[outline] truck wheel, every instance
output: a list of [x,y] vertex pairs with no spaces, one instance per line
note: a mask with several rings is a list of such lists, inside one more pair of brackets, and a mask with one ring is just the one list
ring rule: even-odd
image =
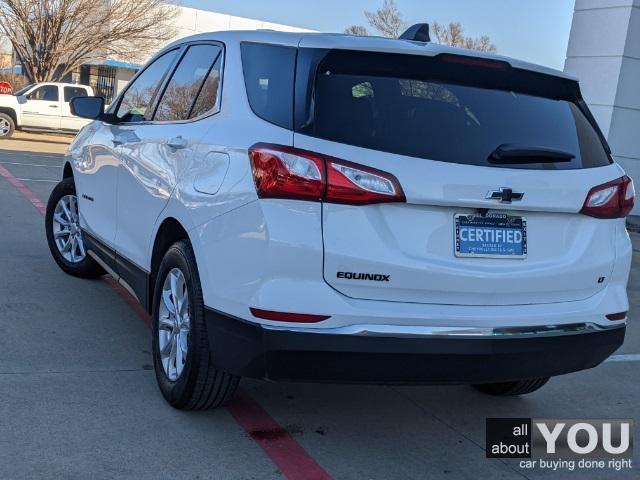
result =
[[159,387],[166,401],[175,408],[187,410],[201,410],[219,407],[232,397],[239,383],[240,378],[220,370],[213,364],[205,320],[203,297],[195,257],[189,241],[179,241],[172,245],[165,255],[158,270],[154,292],[152,326],[152,343],[155,372]]
[[82,233],[79,223],[78,205],[75,186],[73,177],[69,177],[59,182],[52,192],[48,201],[45,218],[46,233],[49,248],[54,259],[61,269],[71,275],[84,278],[95,278],[105,273],[101,267],[86,252]]
[[15,124],[13,120],[9,115],[0,112],[0,138],[10,138],[15,130]]
[[550,378],[546,376],[546,378],[529,379],[517,381],[483,384],[473,385],[474,388],[486,394],[494,396],[514,396],[528,394],[538,390],[548,382]]

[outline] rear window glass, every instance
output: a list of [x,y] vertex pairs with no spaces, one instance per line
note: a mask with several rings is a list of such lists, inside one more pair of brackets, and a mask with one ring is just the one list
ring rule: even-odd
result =
[[[546,97],[509,87],[507,71],[483,72],[482,85],[474,85],[472,71],[467,79],[459,82],[460,66],[452,82],[440,68],[436,76],[430,74],[429,64],[435,60],[425,58],[423,67],[413,65],[408,68],[408,55],[384,55],[384,69],[372,64],[376,58],[358,59],[358,53],[351,53],[352,61],[345,62],[345,53],[335,65],[330,61],[320,62],[316,76],[312,111],[308,121],[299,129],[302,133],[342,143],[398,154],[452,163],[512,168],[543,169],[570,169],[602,166],[611,163],[596,131],[576,104],[562,98],[563,93]],[[498,161],[491,155],[502,146],[504,150],[528,151],[528,158],[508,156]],[[544,158],[530,151],[560,152],[570,159]],[[502,88],[491,88],[491,75],[500,77],[497,83]],[[550,83],[545,88],[552,92],[552,83],[547,75],[545,81]],[[421,61],[419,57],[413,57],[412,62]]]
[[81,87],[72,87],[64,86],[64,102],[70,102],[72,98],[79,97],[84,97],[88,96],[86,89]]
[[293,88],[296,53],[296,48],[274,45],[243,42],[242,47],[242,61],[247,95],[251,108],[256,115],[270,122],[288,129],[293,129]]

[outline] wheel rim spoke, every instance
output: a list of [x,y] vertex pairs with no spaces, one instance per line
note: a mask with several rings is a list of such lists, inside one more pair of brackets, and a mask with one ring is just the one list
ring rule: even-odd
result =
[[164,346],[161,349],[161,354],[164,356],[169,357],[170,355],[171,350],[173,342],[174,336],[173,332],[170,332],[167,336],[166,334],[165,342]]
[[163,290],[162,295],[162,299],[163,303],[169,314],[175,315],[175,308],[171,298],[171,292],[169,291]]
[[159,328],[162,330],[173,331],[173,326],[174,326],[173,322],[168,315],[167,317],[160,316],[159,321]]
[[56,212],[56,214],[54,214],[54,221],[58,223],[59,225],[68,227],[68,226],[72,223],[67,220],[63,218],[61,213],[60,212]]

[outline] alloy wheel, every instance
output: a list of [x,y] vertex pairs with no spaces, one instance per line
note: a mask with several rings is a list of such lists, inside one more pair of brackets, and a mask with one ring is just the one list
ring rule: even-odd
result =
[[85,259],[86,253],[79,222],[77,199],[76,195],[64,195],[58,202],[55,209],[53,217],[53,237],[58,250],[65,260],[71,263],[80,263]]
[[166,277],[162,288],[159,312],[158,339],[161,362],[165,373],[170,381],[176,381],[183,372],[187,356],[190,330],[189,299],[185,277],[180,269],[174,267]]
[[9,133],[11,128],[9,123],[6,119],[2,118],[0,120],[0,137],[5,136]]

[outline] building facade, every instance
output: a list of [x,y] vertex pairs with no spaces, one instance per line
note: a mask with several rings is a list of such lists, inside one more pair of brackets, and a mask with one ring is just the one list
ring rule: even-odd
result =
[[[640,189],[640,0],[576,0],[572,26],[564,70],[579,78],[583,94],[611,147],[614,158],[635,181],[636,189]],[[633,211],[633,215],[640,215],[640,201]]]

